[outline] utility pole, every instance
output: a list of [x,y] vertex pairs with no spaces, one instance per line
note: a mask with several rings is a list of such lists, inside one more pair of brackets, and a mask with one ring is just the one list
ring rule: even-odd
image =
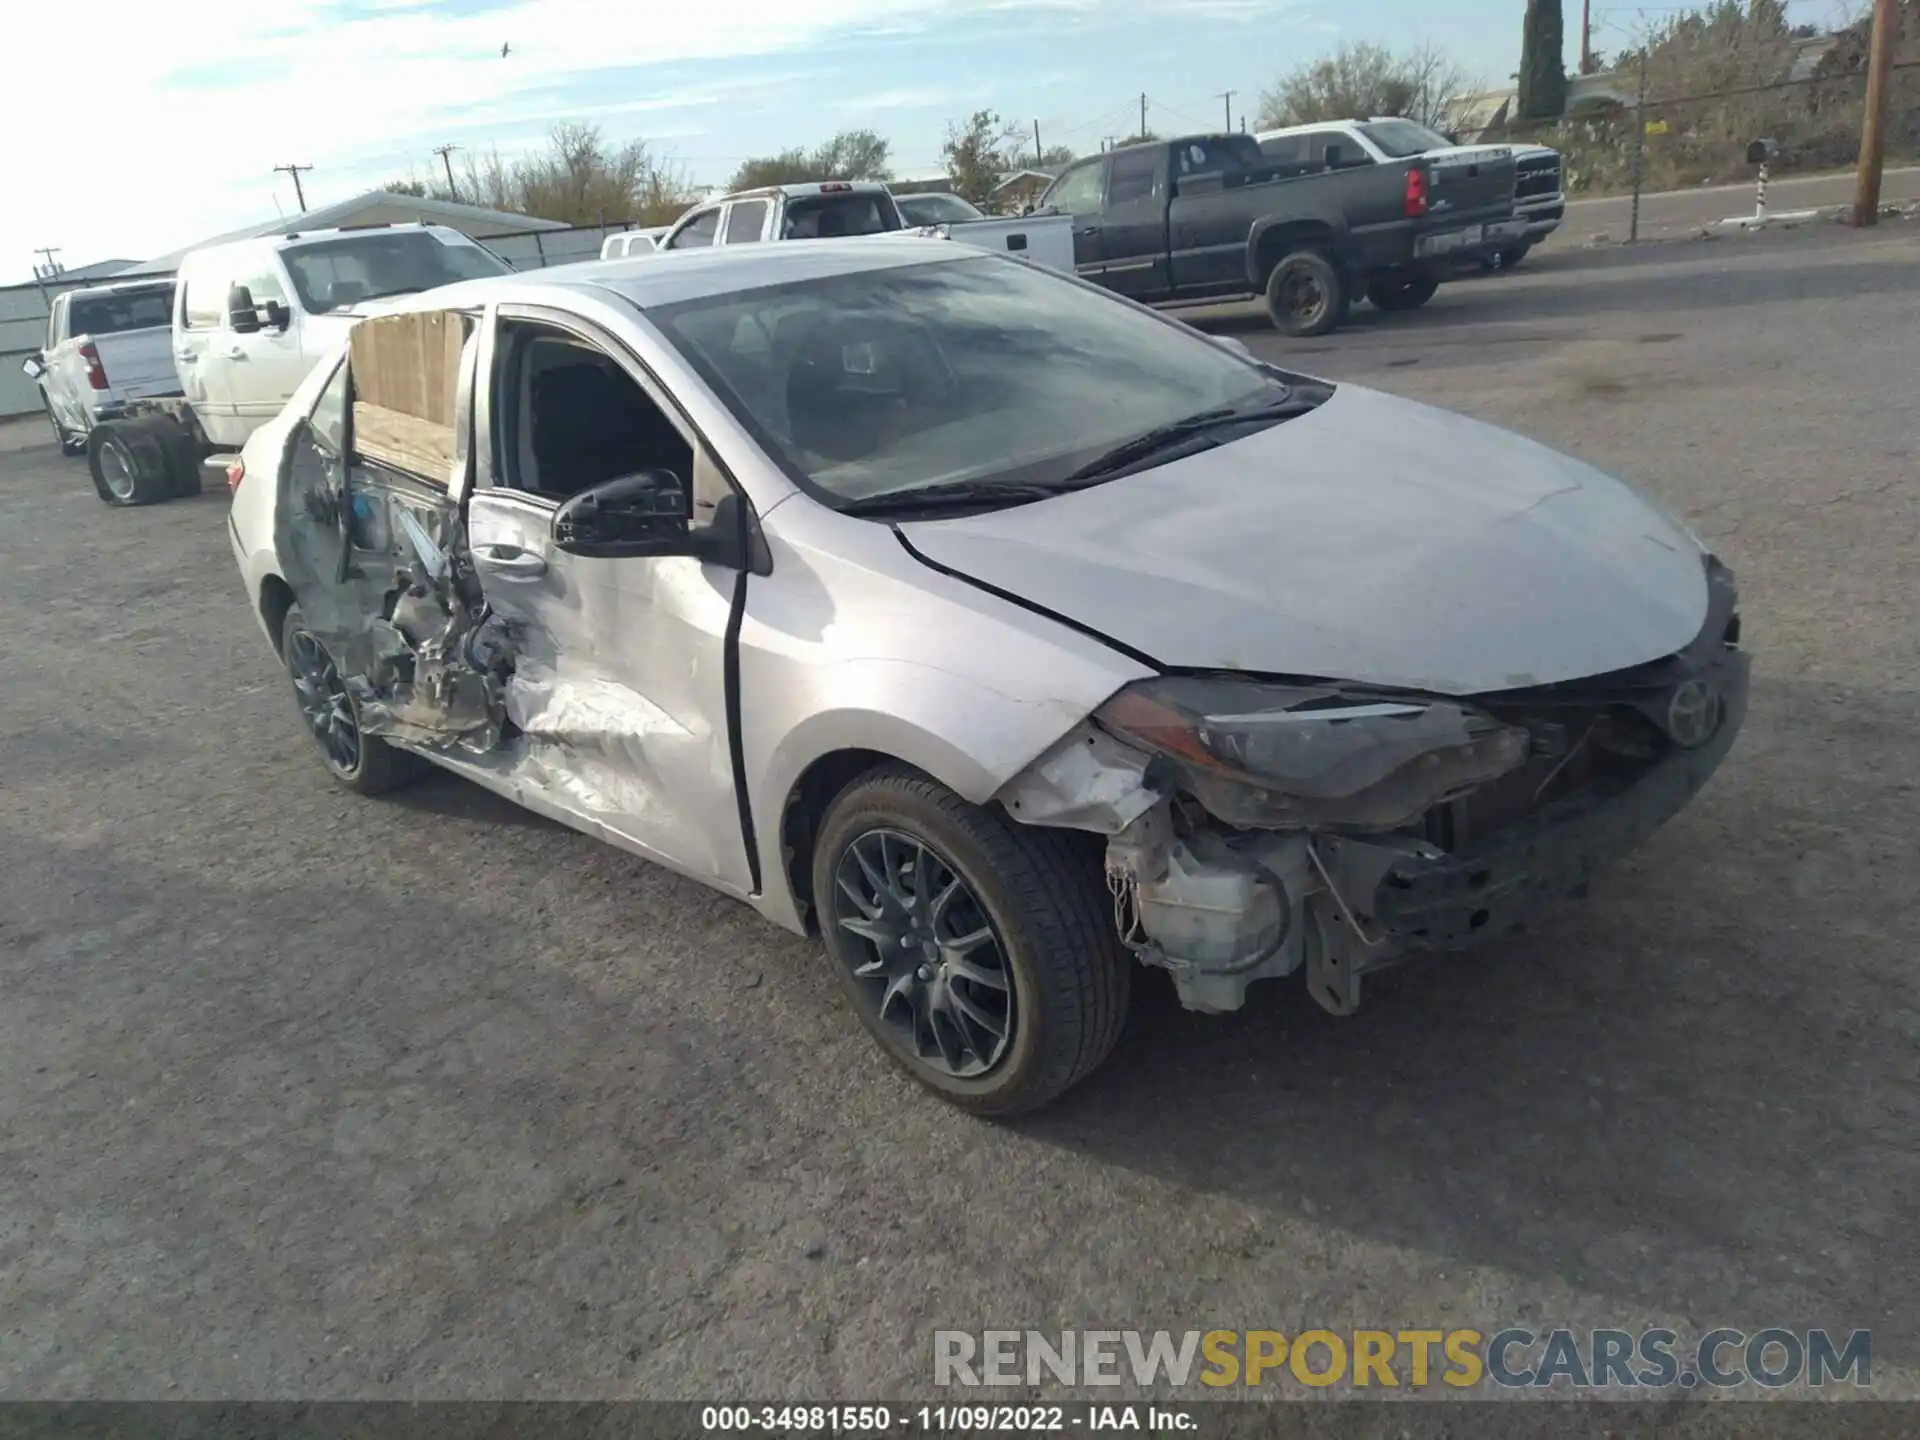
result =
[[1582,77],[1593,73],[1591,41],[1592,28],[1591,23],[1591,0],[1583,0],[1580,59],[1578,72]]
[[1856,226],[1866,227],[1877,224],[1880,201],[1885,142],[1885,119],[1894,54],[1897,0],[1876,0],[1873,17],[1863,125],[1852,219]]
[[1140,119],[1139,136],[1144,139],[1148,132],[1147,123],[1147,113],[1148,97],[1143,91],[1140,97]]
[[1232,98],[1236,92],[1232,90],[1227,90],[1220,93],[1225,107],[1225,125],[1228,132],[1233,131]]
[[287,173],[291,175],[295,186],[297,202],[302,213],[306,212],[303,189],[300,179],[301,173],[311,171],[312,165],[288,164],[273,167],[276,173]]
[[1633,189],[1629,244],[1637,243],[1639,236],[1640,215],[1647,119],[1646,108],[1648,81],[1648,53],[1651,45],[1643,41],[1639,54],[1637,94],[1632,172]]
[[36,267],[36,275],[44,274],[44,278],[53,278],[61,273],[61,267],[53,257],[62,251],[62,247],[38,247],[35,252],[43,257],[44,267]]
[[450,161],[450,154],[459,147],[451,143],[446,143],[434,148],[433,153],[442,158],[445,169],[450,200],[457,201],[458,196]]
[[1034,125],[1034,137],[1036,164],[1036,168],[1043,166],[1044,154],[1042,147],[1039,121],[1035,118]]

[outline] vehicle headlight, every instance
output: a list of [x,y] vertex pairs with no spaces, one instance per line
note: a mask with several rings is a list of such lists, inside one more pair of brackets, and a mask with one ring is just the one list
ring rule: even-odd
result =
[[1229,824],[1254,828],[1333,828],[1384,831],[1411,824],[1432,807],[1513,769],[1528,756],[1529,734],[1453,701],[1375,696],[1329,687],[1285,686],[1229,678],[1169,677],[1129,685],[1106,702],[1093,717],[1109,731],[1173,762],[1188,788],[1215,817]]

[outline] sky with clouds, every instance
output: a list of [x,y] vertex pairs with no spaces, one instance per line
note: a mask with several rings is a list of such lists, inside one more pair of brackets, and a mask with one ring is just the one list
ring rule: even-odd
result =
[[[535,144],[555,121],[589,120],[616,142],[641,136],[703,183],[723,183],[743,157],[820,141],[841,128],[870,127],[891,138],[901,174],[937,172],[945,125],[981,107],[1040,127],[1043,141],[1089,150],[1137,125],[1141,92],[1156,131],[1220,124],[1225,89],[1250,112],[1277,75],[1349,38],[1399,45],[1435,40],[1493,85],[1516,68],[1524,0],[322,0],[87,0],[82,27],[62,7],[38,2],[8,7],[0,84],[17,124],[0,143],[0,284],[29,280],[36,246],[58,246],[68,267],[111,257],[144,258],[296,208],[291,184],[275,164],[312,164],[304,179],[309,205],[328,204],[436,164],[431,148],[442,143],[508,152]],[[1577,31],[1579,0],[1566,0],[1570,31]]]

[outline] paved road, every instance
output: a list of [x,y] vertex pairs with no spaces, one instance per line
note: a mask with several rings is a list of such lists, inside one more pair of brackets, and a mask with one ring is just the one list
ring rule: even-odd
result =
[[[1642,195],[1641,230],[1642,238],[1665,238],[1698,230],[1730,217],[1754,213],[1755,186],[1747,184]],[[1572,201],[1565,224],[1547,243],[1546,250],[1587,243],[1594,235],[1605,232],[1616,242],[1623,242],[1630,232],[1631,200],[1627,196]],[[1852,203],[1855,187],[1853,174],[1774,179],[1768,186],[1769,209],[1786,211]],[[1920,167],[1902,167],[1884,172],[1882,194],[1884,204],[1920,200]]]
[[842,1008],[819,954],[693,886],[446,779],[379,803],[335,791],[306,751],[281,676],[237,597],[219,496],[137,512],[106,511],[30,426],[5,432],[0,502],[0,1395],[24,1396],[927,1396],[933,1327],[1626,1325],[1873,1326],[1881,1390],[1914,1394],[1920,1311],[1920,1012],[1913,857],[1920,844],[1920,621],[1913,602],[1920,519],[1910,385],[1920,358],[1920,262],[1909,237],[1820,230],[1768,240],[1556,260],[1295,351],[1244,330],[1278,357],[1504,421],[1628,474],[1681,510],[1740,570],[1758,674],[1751,725],[1725,771],[1683,817],[1530,940],[1385,977],[1344,1022],[1278,985],[1234,1017],[1191,1017],[1147,982],[1109,1069],[1053,1111],[1015,1127],[973,1123],[895,1075]]

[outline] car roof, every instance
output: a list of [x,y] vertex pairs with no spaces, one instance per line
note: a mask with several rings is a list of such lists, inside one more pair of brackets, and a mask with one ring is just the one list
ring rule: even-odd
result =
[[841,193],[864,194],[889,193],[886,183],[874,181],[822,181],[768,185],[726,194],[702,203],[700,209],[740,200],[765,198],[778,196],[788,198],[815,196],[825,193]]
[[641,257],[588,261],[545,269],[465,281],[396,299],[383,313],[476,306],[494,302],[535,303],[557,291],[610,291],[641,310],[692,300],[750,291],[800,281],[901,268],[916,265],[992,258],[992,253],[947,240],[924,238],[898,232],[889,235],[655,252]]
[[245,237],[194,248],[183,260],[220,252],[247,249],[269,249],[276,250],[320,240],[329,240],[396,232],[414,232],[463,234],[449,226],[413,221],[402,221],[338,227],[323,227],[269,235]]

